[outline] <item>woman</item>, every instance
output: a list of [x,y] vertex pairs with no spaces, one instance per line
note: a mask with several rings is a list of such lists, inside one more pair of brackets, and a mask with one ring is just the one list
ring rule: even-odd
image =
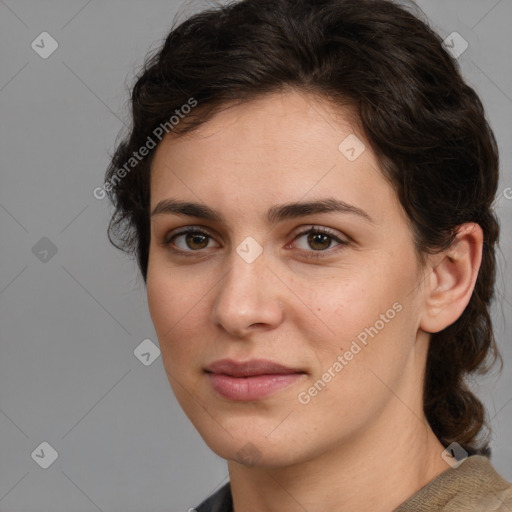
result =
[[117,148],[104,185],[116,209],[109,228],[112,242],[135,254],[146,284],[149,306],[170,384],[186,414],[210,448],[227,461],[231,481],[196,509],[200,511],[349,511],[512,510],[512,487],[490,466],[484,407],[463,380],[498,357],[488,308],[493,295],[498,225],[492,209],[498,178],[497,146],[476,93],[467,85],[436,34],[408,10],[386,0],[245,0],[195,15],[171,31],[162,49],[150,59],[133,89],[133,131]]

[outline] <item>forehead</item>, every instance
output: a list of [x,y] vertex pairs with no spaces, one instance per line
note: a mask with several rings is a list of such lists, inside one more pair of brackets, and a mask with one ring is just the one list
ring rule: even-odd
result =
[[271,203],[311,199],[328,194],[350,202],[385,207],[396,200],[391,188],[382,175],[377,158],[357,126],[354,114],[348,107],[335,109],[326,101],[310,95],[289,92],[269,95],[240,105],[232,105],[221,110],[207,122],[183,137],[170,134],[159,144],[152,166],[151,207],[170,196],[177,196],[181,199],[215,203],[224,207],[241,200],[254,207],[264,207],[267,200]]

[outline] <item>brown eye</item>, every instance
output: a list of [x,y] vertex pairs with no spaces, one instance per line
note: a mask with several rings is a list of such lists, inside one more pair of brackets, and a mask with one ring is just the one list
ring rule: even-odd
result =
[[331,237],[323,233],[309,233],[307,240],[308,244],[311,249],[320,251],[328,249],[331,245],[333,241]]
[[186,244],[189,249],[196,250],[202,249],[208,246],[209,237],[203,234],[199,233],[188,233],[185,238]]
[[168,246],[174,247],[183,252],[198,252],[204,249],[210,249],[215,247],[219,247],[219,245],[212,236],[205,232],[194,229],[190,229],[174,235],[170,235],[164,243]]
[[301,257],[309,257],[316,258],[333,256],[337,251],[341,250],[350,243],[337,233],[320,226],[318,227],[314,226],[300,233],[294,238],[292,247],[301,250]]

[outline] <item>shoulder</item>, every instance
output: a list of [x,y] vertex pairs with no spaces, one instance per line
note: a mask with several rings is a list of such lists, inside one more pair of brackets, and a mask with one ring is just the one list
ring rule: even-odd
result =
[[198,506],[194,509],[198,512],[233,512],[233,508],[230,485],[229,482],[221,488],[216,492],[209,497]]
[[[395,510],[395,512],[429,512],[433,510],[445,512],[510,512],[512,508],[512,485],[499,475],[486,457],[478,456],[472,456],[442,473],[417,492]],[[198,512],[233,512],[233,506],[230,486],[228,482],[194,509]]]
[[436,510],[447,512],[476,512],[480,511],[497,512],[503,512],[512,510],[512,485],[504,479],[495,471],[488,458],[476,455],[467,458],[458,464],[442,473],[397,508],[394,512],[418,512]]

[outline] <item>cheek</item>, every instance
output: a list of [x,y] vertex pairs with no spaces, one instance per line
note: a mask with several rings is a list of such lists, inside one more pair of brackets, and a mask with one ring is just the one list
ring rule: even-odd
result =
[[[211,322],[211,315],[215,296],[223,282],[219,280],[219,273],[206,269],[192,271],[188,268],[172,268],[163,261],[158,261],[156,256],[148,267],[147,283],[146,284],[149,310],[154,327],[159,340],[163,363],[168,376],[174,376],[182,383],[187,383],[187,388],[194,389],[202,371],[206,350],[216,343],[216,333]],[[171,385],[180,401],[181,388],[171,381]]]
[[[322,317],[333,331],[311,329],[305,335],[312,340],[311,350],[312,374],[307,385],[300,389],[302,393],[299,399],[312,401],[301,412],[315,423],[321,416],[323,423],[332,435],[336,436],[341,424],[348,430],[359,428],[371,416],[378,414],[388,402],[392,395],[388,387],[395,388],[399,383],[415,339],[413,326],[409,319],[410,308],[399,295],[379,290],[372,293],[347,285],[345,289],[351,299],[338,304],[338,307],[330,309],[328,303],[336,298],[332,295],[319,295],[318,300],[323,302]],[[394,296],[400,299],[393,301]]]
[[320,363],[319,371],[329,368],[339,355],[347,354],[347,358],[363,362],[372,360],[372,364],[387,365],[390,359],[404,357],[414,339],[415,329],[414,319],[415,313],[412,291],[416,282],[415,270],[412,265],[392,266],[384,261],[380,264],[357,269],[339,270],[335,279],[326,279],[322,286],[311,287],[311,282],[305,282],[297,287],[297,295],[301,295],[308,307],[296,311],[295,321],[301,323],[301,332],[307,332]]
[[198,317],[205,314],[205,302],[204,291],[194,284],[189,276],[181,280],[179,272],[162,271],[155,265],[149,266],[146,286],[149,310],[152,321],[160,343],[165,363],[165,355],[169,352],[175,352],[173,360],[177,360],[180,350],[189,346],[186,342],[199,324]]
[[159,273],[148,270],[147,288],[148,304],[152,321],[158,338],[163,363],[167,377],[176,398],[183,409],[187,411],[193,408],[194,402],[191,398],[200,382],[202,371],[197,356],[202,352],[198,344],[198,340],[204,340],[206,336],[197,336],[200,325],[199,316],[205,315],[205,304],[196,295],[194,286],[177,282],[176,275],[172,278],[166,273]]
[[173,267],[166,259],[165,252],[158,249],[150,251],[146,286],[149,310],[157,333],[164,333],[182,321],[191,318],[195,313],[195,304],[199,304],[206,291],[208,284],[205,280],[198,277],[198,273],[185,268]]

